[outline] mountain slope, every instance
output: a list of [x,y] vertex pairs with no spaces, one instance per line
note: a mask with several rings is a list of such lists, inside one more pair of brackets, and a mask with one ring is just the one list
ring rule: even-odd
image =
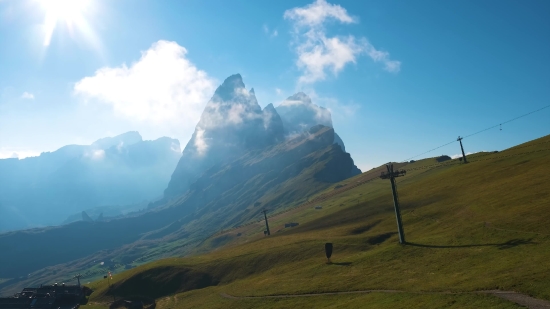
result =
[[[92,300],[106,300],[114,294],[121,298],[140,291],[141,295],[157,298],[159,309],[193,307],[199,308],[254,307],[297,307],[333,305],[336,299],[357,307],[426,308],[452,306],[463,308],[512,308],[512,304],[484,294],[448,294],[497,289],[516,291],[550,301],[550,264],[547,258],[550,253],[550,211],[550,194],[548,190],[550,158],[550,135],[540,139],[499,152],[469,155],[469,165],[453,160],[438,164],[434,157],[405,165],[407,175],[399,179],[398,186],[407,245],[399,245],[397,236],[389,181],[380,179],[370,181],[331,197],[332,188],[325,191],[329,197],[319,202],[323,209],[302,208],[269,218],[273,233],[271,237],[263,237],[263,222],[212,237],[246,241],[205,255],[178,259],[172,258],[145,265],[117,275],[110,290],[105,282],[99,281],[91,285],[96,290]],[[293,298],[291,303],[281,299],[276,302],[265,299],[251,304],[248,299],[223,298],[220,294],[239,296],[255,296],[297,294],[358,290],[400,290],[402,294],[391,293],[360,297],[358,302],[336,295],[332,299],[311,297]],[[210,279],[195,287],[169,284],[176,274],[181,282],[205,275]],[[327,265],[323,250],[325,242],[334,243],[333,264]],[[379,175],[378,169],[341,182],[341,186],[351,186],[358,178]],[[285,222],[301,222],[298,227],[284,229]],[[148,285],[164,288],[147,290]],[[429,293],[424,299],[416,293]]]

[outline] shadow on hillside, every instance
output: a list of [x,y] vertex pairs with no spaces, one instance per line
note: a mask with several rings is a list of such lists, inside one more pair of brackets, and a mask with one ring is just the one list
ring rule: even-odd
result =
[[352,230],[350,232],[351,235],[356,235],[361,234],[370,230],[374,227],[378,225],[382,220],[378,220],[366,226],[362,226],[355,228]]
[[328,265],[346,266],[349,266],[353,263],[351,262],[330,262],[332,263],[328,263]]
[[481,244],[459,245],[435,245],[421,244],[409,242],[404,243],[407,245],[420,247],[433,248],[458,248],[481,247],[490,247],[492,246],[502,250],[503,249],[508,249],[516,247],[522,245],[537,244],[534,242],[532,242],[532,238],[530,239],[513,239],[503,243],[487,244]]
[[385,233],[374,236],[367,239],[367,243],[368,243],[371,245],[378,245],[382,243],[388,239],[392,236],[397,234],[397,232],[387,232],[389,233]]

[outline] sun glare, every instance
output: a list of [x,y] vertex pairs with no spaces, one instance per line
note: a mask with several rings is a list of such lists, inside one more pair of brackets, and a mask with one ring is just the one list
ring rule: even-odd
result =
[[64,22],[72,33],[74,27],[82,27],[87,22],[83,19],[85,14],[90,5],[91,0],[39,0],[45,12],[45,16],[44,29],[45,33],[44,42],[44,46],[48,46],[50,43],[52,35],[59,22]]

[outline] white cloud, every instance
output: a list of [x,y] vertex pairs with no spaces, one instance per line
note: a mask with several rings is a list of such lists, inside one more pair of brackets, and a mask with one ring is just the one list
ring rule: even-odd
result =
[[187,50],[183,47],[174,42],[160,40],[152,45],[149,49],[143,52],[140,59],[128,67],[125,63],[118,67],[105,67],[97,70],[93,76],[86,77],[76,83],[74,87],[74,92],[89,101],[99,102],[111,106],[117,114],[133,120],[163,124],[170,123],[180,128],[191,123],[191,127],[197,122],[206,103],[213,92],[215,83],[205,72],[200,70],[186,58]]
[[208,147],[204,135],[205,130],[201,129],[202,128],[197,128],[195,139],[194,143],[199,155],[203,155],[206,151]]
[[[462,153],[458,153],[460,154],[456,154],[451,156],[449,156],[453,159],[461,158],[462,157]],[[466,152],[466,156],[477,153],[479,152]],[[486,151],[482,151],[480,152],[484,152]]]
[[181,153],[181,150],[179,141],[175,141],[171,143],[171,150],[177,153]]
[[300,7],[295,8],[285,11],[284,17],[288,19],[295,20],[299,26],[316,27],[320,26],[328,19],[334,19],[342,23],[353,23],[357,21],[348,14],[346,10],[339,5],[335,5],[327,3],[326,0],[317,0],[315,2],[300,8]]
[[33,94],[28,92],[24,92],[21,96],[21,99],[26,99],[33,100],[35,98]]
[[255,108],[258,104],[255,95],[244,88],[236,88],[233,97],[231,101],[221,101],[216,98],[209,102],[205,109],[201,119],[197,127],[203,129],[210,129],[230,125],[237,125],[242,123],[247,120],[256,119],[263,117]]
[[124,143],[122,140],[116,147],[116,148],[119,154],[120,153],[121,153],[123,149],[124,145]]
[[357,38],[353,35],[328,37],[326,33],[325,26],[327,22],[332,20],[343,24],[358,23],[357,19],[349,15],[343,7],[331,4],[323,0],[318,0],[304,7],[298,7],[285,11],[284,18],[293,21],[296,43],[295,50],[298,56],[296,64],[303,72],[298,84],[310,84],[326,78],[328,72],[337,75],[347,64],[356,62],[358,56],[365,54],[375,62],[382,62],[386,71],[397,73],[402,65],[399,61],[391,60],[388,52],[378,50],[365,38]]
[[272,32],[269,28],[265,23],[262,27],[263,30],[265,34],[271,37],[275,37],[278,36],[278,32],[275,28]]
[[102,149],[98,149],[100,150],[95,150],[85,153],[84,156],[87,157],[91,158],[93,160],[102,160],[105,156],[105,151]]
[[279,88],[275,88],[275,91],[277,95],[281,95],[282,94],[282,90]]
[[322,96],[318,94],[311,88],[308,93],[312,100],[318,104],[325,107],[330,113],[335,120],[340,121],[344,121],[354,116],[360,108],[360,104],[352,103],[345,104],[339,101],[338,99],[331,97]]

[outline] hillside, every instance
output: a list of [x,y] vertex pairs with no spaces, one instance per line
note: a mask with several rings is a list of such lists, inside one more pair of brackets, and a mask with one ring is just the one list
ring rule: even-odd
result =
[[[398,244],[389,180],[376,179],[381,169],[376,169],[334,185],[315,197],[317,202],[270,217],[271,237],[263,237],[263,222],[217,234],[202,244],[209,248],[216,248],[215,243],[224,242],[226,246],[207,254],[184,258],[172,258],[150,263],[113,276],[114,284],[110,289],[105,281],[93,282],[92,302],[108,301],[114,294],[120,297],[138,294],[159,299],[157,308],[251,308],[326,307],[419,308],[432,307],[481,308],[516,308],[515,304],[487,294],[470,292],[499,289],[524,293],[542,299],[550,300],[550,230],[549,193],[550,135],[500,152],[480,153],[468,156],[469,165],[453,159],[439,164],[434,157],[403,165],[408,175],[397,180],[407,245]],[[239,298],[253,296],[284,295],[361,290],[380,290],[372,293],[280,298]],[[334,243],[333,264],[327,264],[323,249],[326,242]],[[283,228],[286,222],[299,222],[299,227]]]

